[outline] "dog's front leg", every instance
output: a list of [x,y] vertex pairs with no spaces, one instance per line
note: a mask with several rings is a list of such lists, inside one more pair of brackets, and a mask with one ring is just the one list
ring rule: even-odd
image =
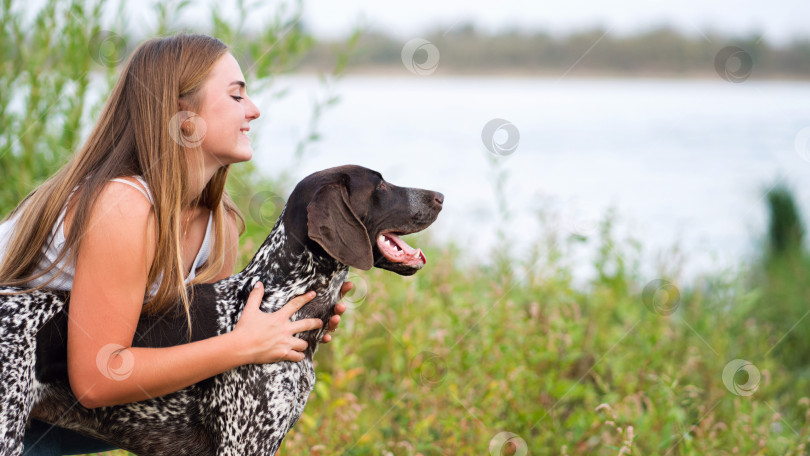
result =
[[6,381],[0,383],[0,430],[0,456],[16,456],[22,454],[25,425],[35,400],[33,384],[35,355],[33,350],[34,344],[33,340],[20,341],[16,339],[8,340],[5,334],[1,336],[3,341],[0,345],[0,377]]
[[217,454],[233,456],[272,455],[278,450],[284,437],[300,415],[300,382],[302,363],[296,363],[283,361],[269,364],[241,366],[222,375],[213,389],[211,396],[212,404],[219,410],[216,416],[218,421],[216,425],[221,435],[220,445]]

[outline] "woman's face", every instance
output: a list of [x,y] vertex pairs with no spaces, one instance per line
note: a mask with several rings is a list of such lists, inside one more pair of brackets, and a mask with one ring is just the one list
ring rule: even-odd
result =
[[200,125],[199,119],[195,119],[196,128],[205,128],[202,144],[204,170],[209,177],[220,167],[229,164],[250,160],[253,152],[247,132],[249,128],[249,122],[259,117],[260,112],[247,95],[243,74],[236,60],[230,53],[226,53],[217,61],[202,88],[202,102],[198,113],[204,125]]

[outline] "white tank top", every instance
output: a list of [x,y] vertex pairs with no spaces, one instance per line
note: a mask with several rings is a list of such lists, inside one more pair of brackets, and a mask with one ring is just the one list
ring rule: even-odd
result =
[[[71,290],[73,283],[76,265],[67,263],[69,256],[68,254],[55,268],[43,276],[29,282],[28,286],[39,286],[54,278],[47,286],[47,288],[61,290]],[[63,208],[44,247],[44,257],[38,267],[38,272],[44,270],[54,262],[63,249],[66,240],[64,232],[63,225],[66,209]],[[213,221],[212,214],[210,214],[204,237],[201,247],[193,262],[189,275],[185,278],[185,283],[189,283],[196,275],[196,270],[207,261],[213,242]],[[9,241],[18,221],[19,215],[17,215],[0,224],[0,263],[3,259]],[[140,186],[128,180],[117,178],[111,180],[131,186],[140,192],[149,200],[150,204],[154,204],[152,196],[142,176],[134,176]],[[151,297],[158,291],[159,283],[155,283],[149,291]]]

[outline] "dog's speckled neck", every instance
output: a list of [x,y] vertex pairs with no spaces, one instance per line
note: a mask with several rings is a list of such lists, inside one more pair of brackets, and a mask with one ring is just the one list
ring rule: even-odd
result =
[[300,334],[300,338],[306,339],[313,352],[324,333],[329,320],[334,314],[334,307],[339,298],[339,292],[348,272],[348,267],[330,257],[313,253],[301,240],[296,239],[286,230],[283,220],[283,210],[273,229],[248,265],[240,272],[216,284],[217,290],[226,294],[231,293],[238,298],[227,303],[218,304],[218,314],[230,331],[238,320],[250,292],[259,280],[264,284],[265,292],[261,308],[265,312],[275,312],[295,297],[310,291],[316,291],[316,297],[292,316],[293,321],[305,318],[320,318],[325,324],[320,330],[315,330]]

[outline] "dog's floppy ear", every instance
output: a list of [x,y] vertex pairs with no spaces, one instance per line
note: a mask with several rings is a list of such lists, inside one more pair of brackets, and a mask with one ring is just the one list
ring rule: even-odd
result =
[[373,266],[373,254],[370,240],[366,228],[357,216],[349,204],[347,190],[343,184],[327,184],[317,190],[307,208],[307,226],[309,238],[316,242],[330,255],[342,263],[355,268],[367,270]]

